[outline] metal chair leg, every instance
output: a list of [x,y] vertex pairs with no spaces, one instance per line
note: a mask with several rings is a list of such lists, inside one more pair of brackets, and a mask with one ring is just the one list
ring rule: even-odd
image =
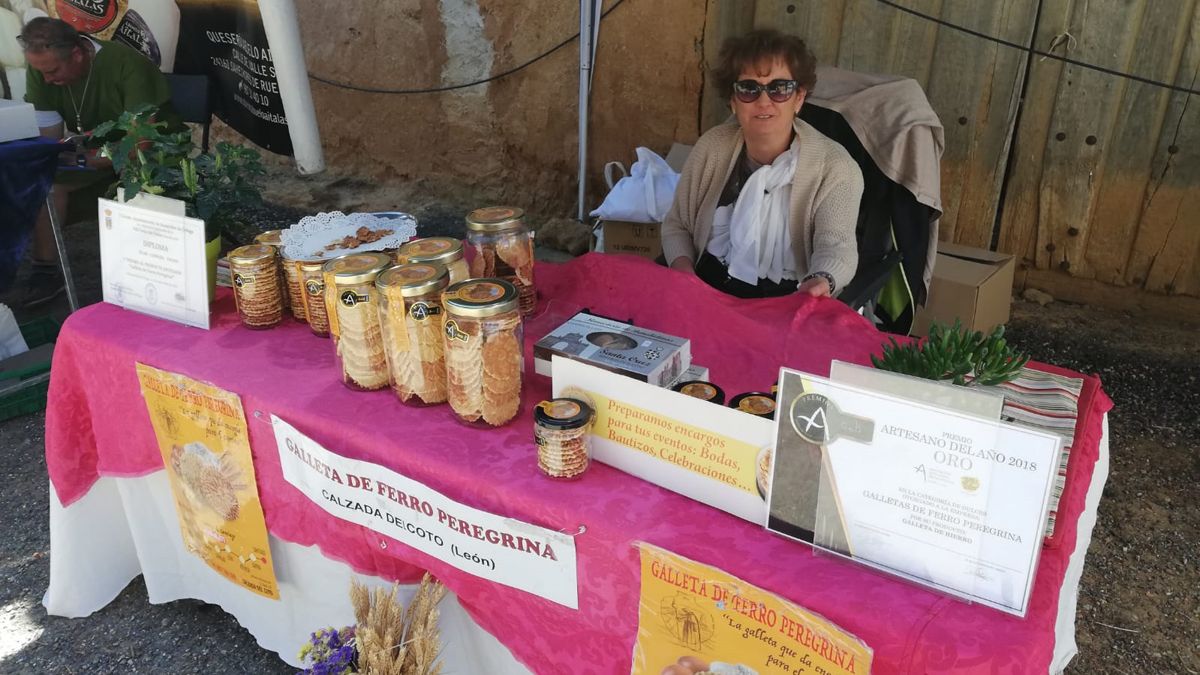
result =
[[70,268],[64,236],[60,225],[59,218],[53,203],[53,187],[47,194],[45,203],[51,224],[59,259],[61,270],[63,274],[67,298],[71,312],[77,311],[79,306],[74,283]]

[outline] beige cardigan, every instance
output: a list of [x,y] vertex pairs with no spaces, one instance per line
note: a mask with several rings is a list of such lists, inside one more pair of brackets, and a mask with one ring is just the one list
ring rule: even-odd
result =
[[[858,260],[856,230],[863,180],[859,167],[841,145],[825,136],[798,118],[793,124],[799,140],[797,164],[792,186],[789,223],[797,270],[801,277],[812,272],[826,272],[832,276],[839,291],[849,283],[855,274]],[[742,131],[735,121],[714,127],[700,138],[685,163],[672,207],[665,218],[661,230],[663,252],[668,264],[682,255],[696,261],[710,239],[713,219],[720,196],[733,170],[744,143]]]

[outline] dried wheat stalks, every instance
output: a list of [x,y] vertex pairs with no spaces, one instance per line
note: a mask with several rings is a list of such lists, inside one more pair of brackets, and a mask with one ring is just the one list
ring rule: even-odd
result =
[[356,638],[359,657],[359,671],[365,675],[439,675],[443,669],[440,661],[440,636],[437,625],[439,614],[437,606],[446,593],[446,588],[426,573],[407,609],[397,601],[398,588],[369,590],[354,580],[351,589],[351,599],[357,621]]

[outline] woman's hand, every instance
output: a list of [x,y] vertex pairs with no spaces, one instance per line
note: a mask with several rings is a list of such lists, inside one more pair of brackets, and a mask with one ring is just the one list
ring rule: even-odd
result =
[[820,276],[815,276],[805,281],[798,287],[797,292],[806,293],[814,297],[831,297],[831,288],[827,280]]
[[671,269],[693,275],[695,275],[694,263],[691,258],[684,256],[679,256],[673,260],[670,264]]

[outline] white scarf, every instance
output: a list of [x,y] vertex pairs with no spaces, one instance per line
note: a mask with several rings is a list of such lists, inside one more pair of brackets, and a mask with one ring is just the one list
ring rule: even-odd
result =
[[729,276],[750,284],[757,284],[761,277],[778,284],[783,278],[796,279],[794,254],[791,246],[789,222],[791,188],[797,160],[799,138],[770,165],[765,165],[754,171],[743,186],[736,201],[732,206],[719,207],[714,215],[713,233],[707,250],[727,265]]

